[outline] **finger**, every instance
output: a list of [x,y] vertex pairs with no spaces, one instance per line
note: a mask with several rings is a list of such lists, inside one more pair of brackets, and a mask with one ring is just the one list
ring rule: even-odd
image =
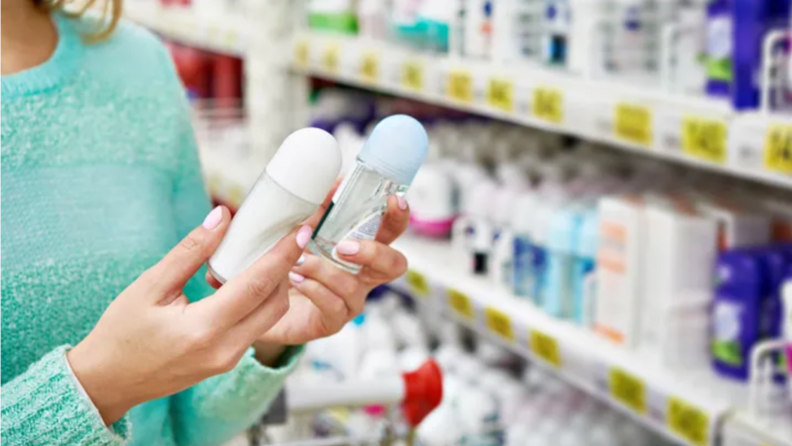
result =
[[322,325],[326,332],[321,335],[326,336],[335,333],[350,319],[357,313],[352,312],[343,299],[334,293],[323,284],[315,280],[307,278],[293,272],[290,277],[292,286],[314,304],[322,315],[321,320]]
[[359,265],[376,273],[386,279],[394,280],[404,274],[407,269],[407,260],[403,254],[387,245],[376,241],[356,240],[347,239],[342,241],[337,244],[335,249],[340,259]]
[[302,278],[310,279],[323,285],[331,292],[343,300],[350,314],[356,314],[362,311],[365,299],[365,293],[361,293],[361,286],[357,276],[335,266],[326,260],[306,253],[293,269],[290,278],[295,287],[300,284]]
[[251,344],[264,333],[271,329],[289,311],[288,281],[281,281],[269,297],[264,301],[229,331],[228,335],[237,342],[241,341],[247,345]]
[[375,240],[384,244],[389,245],[401,235],[407,228],[409,220],[409,207],[407,201],[402,197],[392,196],[388,198],[387,208],[383,220]]
[[[212,255],[220,243],[230,223],[230,213],[227,208],[220,206],[212,210],[206,217],[202,225],[195,229],[189,234],[158,263],[145,273],[145,278],[150,281],[156,287],[164,291],[181,292],[186,283]],[[153,298],[155,293],[151,293]]]
[[311,227],[306,224],[293,230],[279,241],[276,245],[244,271],[224,284],[214,295],[191,304],[191,311],[199,312],[205,320],[221,328],[227,328],[236,324],[251,313],[265,300],[270,296],[280,283],[286,281],[288,273],[302,254],[310,239],[312,232]]

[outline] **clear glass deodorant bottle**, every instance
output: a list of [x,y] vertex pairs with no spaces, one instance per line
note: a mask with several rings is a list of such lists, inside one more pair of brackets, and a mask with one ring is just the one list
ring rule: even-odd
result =
[[208,269],[214,278],[223,283],[241,273],[268,251],[284,236],[314,213],[322,203],[338,175],[341,167],[341,153],[335,138],[325,131],[314,128],[304,128],[293,133],[286,138],[241,205],[220,245],[208,262]]
[[310,246],[311,251],[318,256],[325,258],[342,268],[354,273],[359,272],[360,266],[339,259],[336,250],[337,243],[345,239],[372,240],[378,232],[390,195],[404,195],[427,154],[428,138],[423,126],[414,118],[404,115],[395,115],[384,119],[375,127],[357,159],[354,169],[346,176],[336,192],[326,212],[314,233]]

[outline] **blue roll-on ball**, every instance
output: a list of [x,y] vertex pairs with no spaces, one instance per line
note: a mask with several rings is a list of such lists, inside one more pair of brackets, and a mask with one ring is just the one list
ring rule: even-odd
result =
[[376,125],[361,151],[359,157],[361,161],[384,176],[400,184],[410,185],[426,157],[428,149],[428,135],[420,122],[409,116],[400,114],[387,117]]

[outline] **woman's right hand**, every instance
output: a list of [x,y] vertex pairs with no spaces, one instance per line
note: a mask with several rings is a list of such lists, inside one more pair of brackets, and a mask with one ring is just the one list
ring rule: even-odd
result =
[[271,328],[288,311],[288,274],[302,253],[311,235],[311,227],[304,226],[285,237],[270,251],[242,274],[229,281],[213,295],[191,304],[182,291],[185,284],[209,258],[216,249],[228,227],[231,218],[227,209],[219,206],[209,214],[203,224],[193,231],[157,264],[145,272],[111,303],[95,327],[84,340],[67,353],[68,360],[77,378],[108,425],[114,423],[135,405],[181,391],[209,377],[229,371],[236,365],[256,338]]

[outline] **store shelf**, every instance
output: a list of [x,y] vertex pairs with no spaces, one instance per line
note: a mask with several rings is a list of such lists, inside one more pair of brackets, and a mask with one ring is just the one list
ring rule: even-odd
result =
[[636,88],[611,82],[586,80],[544,68],[523,66],[519,68],[457,58],[421,54],[393,45],[359,38],[303,32],[294,39],[292,60],[295,71],[368,89],[429,102],[537,128],[564,133],[667,159],[792,189],[792,116],[765,114],[735,114],[725,102],[669,94],[652,88]]
[[191,8],[179,6],[163,7],[156,2],[148,1],[132,1],[124,4],[124,17],[170,39],[203,49],[238,56],[244,56],[249,37],[248,29],[244,25],[247,21],[244,16],[237,14],[221,13],[210,15],[198,15]]
[[[411,270],[405,277],[394,283],[394,287],[415,296],[425,309],[449,315],[479,333],[500,343],[516,353],[544,366],[578,387],[610,403],[636,420],[680,444],[692,446],[718,445],[721,429],[737,402],[746,400],[745,389],[741,386],[718,379],[707,368],[695,371],[670,370],[659,365],[651,358],[612,344],[583,328],[549,317],[526,300],[519,298],[488,280],[467,274],[466,257],[453,250],[448,243],[404,236],[395,244],[408,258]],[[786,439],[783,435],[778,441],[767,445],[792,446],[792,437]]]

